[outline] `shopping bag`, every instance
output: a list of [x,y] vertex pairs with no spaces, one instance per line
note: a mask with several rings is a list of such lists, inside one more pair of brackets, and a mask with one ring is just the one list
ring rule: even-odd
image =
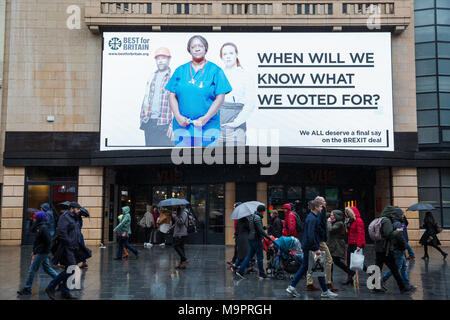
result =
[[364,259],[363,250],[361,249],[358,251],[353,251],[355,252],[351,253],[350,262],[350,269],[353,270],[363,270],[364,263]]
[[312,277],[325,277],[326,261],[326,252],[324,251],[320,251],[320,255],[316,255],[315,252],[309,251],[309,255],[308,272]]

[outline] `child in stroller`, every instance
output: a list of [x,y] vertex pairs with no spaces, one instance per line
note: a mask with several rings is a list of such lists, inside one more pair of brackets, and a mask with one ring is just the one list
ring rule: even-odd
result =
[[263,239],[264,249],[267,254],[267,264],[266,273],[278,280],[284,280],[289,274],[291,278],[297,271],[303,260],[303,254],[300,241],[294,237],[287,237],[283,236],[277,239],[271,236],[271,239]]

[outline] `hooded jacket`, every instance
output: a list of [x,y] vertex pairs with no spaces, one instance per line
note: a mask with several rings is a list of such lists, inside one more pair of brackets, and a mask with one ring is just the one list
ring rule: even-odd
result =
[[[393,221],[393,226],[394,230],[401,228],[403,228],[404,231],[406,227],[403,221],[403,211],[399,208],[395,208],[395,215]],[[404,232],[400,233],[399,233],[395,239],[394,244],[394,249],[403,252],[406,248],[406,240],[404,236]]]
[[297,238],[298,234],[296,228],[296,223],[295,214],[291,211],[292,209],[290,204],[284,204],[283,207],[284,208],[288,210],[285,214],[285,221],[283,227],[282,235],[285,236],[293,236]]
[[249,228],[250,230],[248,239],[249,241],[253,241],[262,240],[263,237],[269,238],[268,234],[264,231],[262,222],[262,218],[259,212],[256,211],[255,213],[250,216],[249,221]]
[[351,222],[348,237],[348,244],[353,244],[360,248],[366,246],[365,235],[365,229],[364,224],[360,216],[359,210],[355,207],[350,207],[345,209],[346,212],[350,218]]
[[393,245],[395,240],[398,236],[399,232],[394,229],[392,217],[391,218],[392,214],[395,214],[395,207],[391,206],[386,206],[383,210],[381,216],[385,219],[382,219],[380,232],[383,239],[375,242],[375,248],[376,252],[384,252],[388,253],[393,251],[394,247]]
[[130,208],[127,206],[123,207],[122,206],[123,215],[122,219],[118,225],[114,229],[114,231],[122,232],[126,232],[129,234],[131,234],[131,221]]
[[345,257],[345,246],[346,248],[345,236],[344,213],[339,210],[333,210],[333,213],[336,220],[332,224],[331,220],[327,222],[327,226],[329,235],[327,244],[330,251],[331,256],[343,258]]
[[47,221],[48,218],[44,212],[36,212],[36,221],[37,219],[36,225],[32,227],[32,232],[36,232],[36,236],[35,240],[33,244],[33,254],[46,254],[50,253],[51,239],[50,235]]
[[41,205],[41,207],[45,212],[48,218],[47,222],[48,224],[49,231],[50,233],[54,233],[56,229],[56,224],[53,212],[51,209],[49,204],[47,203],[45,203]]

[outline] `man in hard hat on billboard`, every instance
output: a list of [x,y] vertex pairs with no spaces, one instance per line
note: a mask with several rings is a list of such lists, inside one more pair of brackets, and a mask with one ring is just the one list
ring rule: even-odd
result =
[[172,132],[172,128],[171,124],[173,116],[169,104],[169,92],[164,89],[171,76],[171,71],[169,67],[171,55],[169,49],[161,47],[155,51],[154,55],[157,68],[152,77],[146,84],[145,94],[140,113],[140,129],[144,131],[145,135],[145,146],[174,146],[171,140]]

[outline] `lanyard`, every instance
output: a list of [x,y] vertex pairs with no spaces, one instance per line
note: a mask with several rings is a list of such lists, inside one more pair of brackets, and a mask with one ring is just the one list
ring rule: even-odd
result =
[[[195,80],[193,75],[192,72],[192,62],[191,60],[190,67],[190,71],[191,81],[190,79],[189,83],[194,84],[195,84],[196,80]],[[202,72],[200,76],[199,75],[199,79],[203,76],[204,72],[204,68],[207,62],[206,58],[204,63],[200,70],[202,70]],[[200,88],[204,87],[203,86],[203,82],[201,80],[199,87]],[[197,74],[198,70],[196,73]]]

